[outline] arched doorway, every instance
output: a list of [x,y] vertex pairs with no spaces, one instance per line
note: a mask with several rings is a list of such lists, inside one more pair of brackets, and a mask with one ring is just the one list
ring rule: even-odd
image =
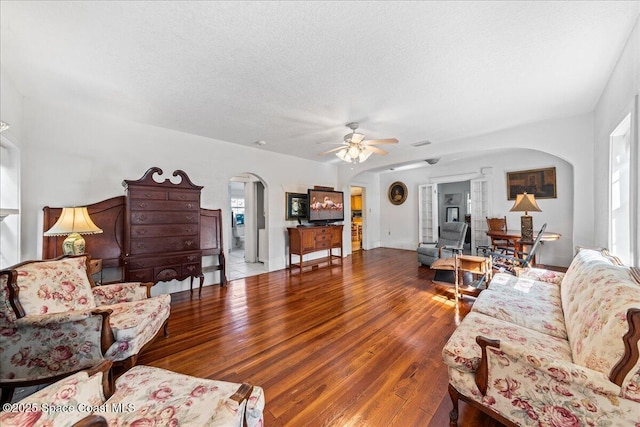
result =
[[268,244],[266,206],[266,185],[259,177],[249,173],[233,176],[229,181],[229,200],[231,216],[229,235],[231,239],[228,245],[227,274],[228,281],[260,274],[268,271]]

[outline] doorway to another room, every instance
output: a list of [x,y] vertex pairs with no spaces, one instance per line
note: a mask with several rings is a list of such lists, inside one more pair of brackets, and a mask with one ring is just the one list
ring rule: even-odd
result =
[[351,253],[359,251],[363,248],[363,228],[364,224],[363,207],[364,187],[350,186],[351,206]]
[[227,280],[233,280],[265,273],[269,270],[266,265],[268,246],[266,230],[265,187],[262,181],[254,175],[246,174],[232,177],[228,183],[231,217],[231,227],[228,257],[227,262]]

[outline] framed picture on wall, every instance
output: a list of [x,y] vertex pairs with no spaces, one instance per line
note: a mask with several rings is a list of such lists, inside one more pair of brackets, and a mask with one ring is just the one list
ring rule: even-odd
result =
[[307,194],[301,193],[290,193],[286,192],[286,220],[290,220],[303,219],[307,217]]
[[444,203],[445,205],[454,206],[460,206],[462,201],[462,194],[460,193],[457,193],[453,194],[445,194],[444,197]]
[[507,172],[507,190],[508,200],[515,200],[517,195],[526,192],[534,195],[536,199],[557,198],[556,187],[556,167],[519,171]]
[[388,191],[388,197],[390,202],[395,205],[400,205],[406,201],[407,195],[407,188],[405,184],[399,181],[398,181],[391,184]]

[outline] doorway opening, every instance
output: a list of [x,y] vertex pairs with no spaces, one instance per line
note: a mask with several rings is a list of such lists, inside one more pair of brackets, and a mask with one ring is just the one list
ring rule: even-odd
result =
[[364,225],[365,215],[362,214],[365,212],[364,205],[365,188],[356,186],[350,186],[351,206],[351,253],[359,251],[365,247],[363,242],[364,238]]
[[266,229],[266,198],[265,185],[261,179],[251,174],[243,174],[231,177],[228,187],[231,217],[229,235],[230,237],[227,264],[227,275],[229,281],[268,272],[268,245]]

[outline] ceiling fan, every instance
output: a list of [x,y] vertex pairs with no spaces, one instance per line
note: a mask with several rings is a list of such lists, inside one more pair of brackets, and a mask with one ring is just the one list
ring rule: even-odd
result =
[[359,163],[363,162],[372,154],[386,155],[387,151],[380,149],[374,145],[395,144],[399,141],[395,138],[372,140],[365,140],[364,134],[356,132],[359,122],[350,122],[345,125],[353,131],[345,136],[343,142],[339,143],[341,146],[324,152],[319,155],[323,155],[331,153],[335,153],[337,157],[344,161],[352,163]]

